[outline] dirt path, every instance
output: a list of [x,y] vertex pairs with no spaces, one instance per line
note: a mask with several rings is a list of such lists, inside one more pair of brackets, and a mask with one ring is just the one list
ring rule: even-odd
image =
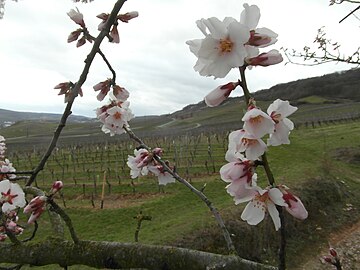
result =
[[[346,228],[340,232],[335,233],[330,235],[329,240],[331,244],[337,251],[341,260],[343,270],[360,270],[360,220],[358,222]],[[319,258],[323,255],[328,254],[328,246],[324,245],[320,254],[313,254],[315,255],[301,267],[295,269],[298,270],[317,270],[336,269],[329,264],[325,265],[320,263]]]

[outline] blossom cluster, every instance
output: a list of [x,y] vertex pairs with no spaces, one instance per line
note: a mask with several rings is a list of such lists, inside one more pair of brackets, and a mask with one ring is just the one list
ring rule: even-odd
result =
[[281,54],[276,50],[272,50],[268,52],[259,54],[259,49],[274,44],[277,40],[277,34],[268,28],[257,28],[260,16],[260,9],[255,5],[250,6],[244,3],[244,10],[241,14],[239,21],[231,17],[227,17],[222,21],[214,17],[199,20],[195,23],[206,38],[200,39],[190,40],[186,42],[189,46],[191,51],[198,59],[194,68],[201,76],[213,76],[216,78],[224,78],[232,68],[236,68],[244,65],[257,66],[266,66],[279,63],[283,60]]
[[155,148],[150,152],[143,148],[139,149],[134,149],[134,156],[128,156],[127,166],[129,166],[131,178],[136,178],[140,176],[148,175],[149,172],[153,173],[158,179],[159,185],[165,185],[169,183],[173,183],[176,181],[173,177],[169,172],[165,170],[164,166],[160,164],[154,159],[154,155],[160,158],[162,156],[163,152],[161,148]]
[[[290,192],[289,188],[284,185],[276,185],[273,180],[269,179],[269,186],[263,189],[257,185],[257,179],[256,168],[260,165],[264,165],[264,155],[269,146],[276,146],[290,143],[289,138],[290,131],[294,129],[294,124],[287,117],[296,111],[297,107],[291,106],[289,102],[278,99],[273,102],[264,113],[256,104],[255,100],[250,98],[247,92],[248,109],[242,119],[244,124],[242,129],[234,131],[229,134],[229,144],[225,159],[229,162],[220,168],[221,179],[229,184],[225,187],[227,191],[234,199],[235,203],[249,202],[240,217],[250,225],[256,225],[264,219],[266,212],[270,215],[277,230],[281,227],[281,223],[277,207],[284,207],[290,214],[299,219],[306,219],[308,214],[300,199]],[[240,16],[240,22],[233,18],[227,17],[222,21],[214,17],[197,21],[197,25],[206,38],[187,41],[190,51],[199,58],[194,68],[201,76],[213,76],[218,79],[226,76],[232,68],[240,68],[240,72],[250,66],[267,66],[279,63],[284,59],[277,50],[272,50],[266,53],[260,53],[259,49],[274,44],[277,40],[277,34],[268,28],[257,28],[260,17],[260,9],[255,5],[244,4],[244,9]],[[245,82],[239,80],[222,85],[210,92],[204,99],[206,104],[211,107],[220,105],[238,85],[248,92]],[[267,136],[267,144],[262,140]]]

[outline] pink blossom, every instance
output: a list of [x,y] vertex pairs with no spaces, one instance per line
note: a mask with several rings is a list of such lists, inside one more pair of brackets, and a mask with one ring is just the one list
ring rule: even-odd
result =
[[273,133],[275,128],[274,126],[275,124],[271,118],[271,117],[257,108],[251,107],[245,114],[242,119],[243,122],[244,120],[244,125],[243,129],[249,134],[253,135],[255,139],[256,138],[260,138],[264,136],[266,134]]
[[268,145],[277,146],[283,144],[290,144],[289,138],[288,138],[291,130],[293,130],[294,126],[293,122],[286,117],[290,115],[296,111],[298,107],[291,106],[288,101],[284,101],[277,99],[271,104],[269,106],[267,110],[268,115],[272,118],[275,123],[275,128],[274,133],[270,134],[270,136],[268,141]]
[[260,139],[255,137],[247,132],[243,129],[239,130],[237,130],[230,133],[229,136],[229,142],[228,151],[236,152],[245,153],[246,158],[250,160],[254,160],[258,159],[261,155],[263,155],[267,148],[266,144]]
[[194,68],[197,71],[203,76],[213,76],[216,78],[222,78],[226,76],[232,68],[238,67],[244,65],[244,60],[247,55],[246,50],[244,45],[250,37],[250,30],[244,25],[231,18],[227,18],[222,21],[214,17],[197,21],[197,25],[204,35],[206,37],[201,40],[191,40],[186,42],[190,47],[190,51],[198,57],[198,60]]
[[25,199],[25,195],[23,191],[20,186],[16,183],[12,183],[8,180],[2,180],[4,181],[0,181],[0,195],[1,193],[0,201],[2,205],[2,211],[3,213],[7,213],[19,207],[21,208],[25,206],[26,202]]
[[277,64],[283,61],[282,55],[276,50],[272,50],[266,53],[263,53],[255,57],[249,58],[246,59],[246,61],[249,65],[254,66],[267,66]]
[[4,179],[12,179],[16,177],[16,175],[14,174],[16,171],[16,169],[14,168],[12,163],[7,159],[6,159],[2,161],[0,159],[0,172],[5,173],[7,174],[0,174],[0,181]]
[[148,150],[142,148],[142,149],[137,150],[136,148],[134,151],[134,157],[129,155],[128,158],[127,165],[129,165],[131,178],[136,178],[141,175],[147,175],[148,173],[147,165],[152,161],[153,157],[148,151]]
[[124,14],[120,14],[116,17],[123,22],[128,23],[128,21],[139,16],[139,13],[136,11],[131,11],[133,12],[128,12]]
[[223,101],[227,99],[230,94],[239,84],[238,82],[230,82],[230,83],[223,85],[220,86],[215,89],[208,94],[204,99],[207,106],[212,107],[220,105]]
[[257,186],[252,187],[256,192],[252,199],[246,206],[240,217],[250,225],[256,225],[261,222],[264,218],[267,211],[269,213],[273,221],[276,231],[281,227],[281,223],[278,211],[275,205],[283,206],[287,206],[286,202],[284,201],[282,192],[277,188],[271,188],[263,190]]
[[46,209],[46,205],[47,197],[45,196],[36,196],[36,197],[32,199],[28,205],[24,208],[24,213],[26,214],[31,213],[31,215],[28,221],[28,224],[30,224],[34,223],[36,219],[38,219],[45,210]]
[[85,24],[83,18],[83,14],[79,12],[78,8],[77,10],[71,9],[67,14],[70,18],[72,20],[77,24],[84,28],[85,26]]
[[129,96],[129,92],[124,88],[117,85],[114,85],[113,88],[113,94],[116,99],[120,101],[125,101],[127,100]]
[[166,171],[162,165],[157,165],[155,166],[148,166],[149,171],[156,175],[158,178],[159,185],[166,185],[169,183],[173,183],[176,181],[170,173]]
[[99,83],[92,87],[95,91],[99,91],[100,90],[99,94],[97,95],[97,99],[100,101],[102,101],[110,90],[111,82],[112,80],[110,79],[108,79],[104,81]]
[[[64,83],[60,83],[53,88],[56,89],[60,89],[60,93],[59,91],[58,95],[64,95],[64,101],[66,104],[69,100],[71,96],[71,91],[72,89],[75,85],[71,82],[62,82]],[[83,94],[82,89],[80,88],[78,93],[82,98]]]

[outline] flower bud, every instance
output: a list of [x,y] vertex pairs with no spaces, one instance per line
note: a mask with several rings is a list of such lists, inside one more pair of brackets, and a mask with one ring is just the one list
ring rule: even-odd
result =
[[131,12],[130,12],[123,14],[118,15],[117,18],[123,22],[128,23],[128,21],[139,16],[139,13],[137,11],[133,11]]
[[230,94],[239,84],[238,82],[230,82],[230,83],[218,87],[209,93],[204,99],[205,103],[210,107],[214,107],[220,105],[223,101],[227,99]]
[[78,11],[80,10],[77,10],[71,9],[67,14],[70,18],[72,20],[77,24],[78,24],[82,27],[85,27],[85,24],[83,18],[83,14]]
[[277,64],[283,61],[282,55],[276,50],[272,50],[266,53],[263,53],[255,57],[246,59],[246,61],[249,65],[254,66],[267,66]]
[[63,182],[61,181],[55,181],[52,186],[51,191],[50,189],[50,194],[54,194],[60,190],[60,188],[61,190],[63,186]]
[[330,255],[336,258],[337,256],[337,252],[334,248],[330,247],[329,250]]

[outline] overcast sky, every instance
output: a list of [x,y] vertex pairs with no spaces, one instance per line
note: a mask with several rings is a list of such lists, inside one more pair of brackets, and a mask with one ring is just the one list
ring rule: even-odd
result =
[[[119,23],[120,44],[112,44],[104,40],[102,49],[112,64],[117,73],[117,83],[130,91],[130,101],[132,109],[136,116],[145,115],[170,113],[180,109],[189,104],[197,103],[211,90],[221,84],[238,79],[238,73],[235,69],[224,79],[217,79],[202,77],[192,69],[197,59],[190,52],[185,41],[203,37],[194,22],[200,18],[217,17],[221,20],[227,16],[239,19],[244,3],[257,4],[262,12],[258,27],[267,27],[279,34],[278,43],[266,49],[278,49],[282,47],[299,49],[312,44],[318,28],[325,26],[330,38],[341,43],[344,52],[352,52],[360,45],[359,27],[360,23],[355,17],[350,17],[341,24],[337,22],[356,7],[347,3],[329,7],[329,0],[260,0],[254,1],[228,0],[127,0],[121,12],[138,11],[140,16],[127,24]],[[5,8],[5,16],[0,22],[0,67],[1,89],[0,108],[21,111],[62,113],[65,105],[63,99],[53,87],[61,82],[70,81],[76,82],[84,66],[84,60],[91,48],[91,43],[76,49],[75,43],[67,43],[67,36],[79,27],[65,14],[72,8],[78,7],[84,15],[85,22],[91,34],[97,36],[97,25],[101,21],[94,16],[103,12],[110,13],[115,0],[97,0],[88,4],[74,3],[70,0],[21,0],[17,3],[7,0]],[[269,88],[276,84],[348,69],[350,65],[333,63],[314,67],[305,67],[282,63],[268,68],[258,67],[247,72],[248,85],[251,91]],[[112,75],[97,55],[87,80],[83,87],[84,97],[76,99],[72,113],[95,117],[94,109],[105,104],[96,100],[96,94],[91,87]],[[238,91],[231,96],[242,95]]]

